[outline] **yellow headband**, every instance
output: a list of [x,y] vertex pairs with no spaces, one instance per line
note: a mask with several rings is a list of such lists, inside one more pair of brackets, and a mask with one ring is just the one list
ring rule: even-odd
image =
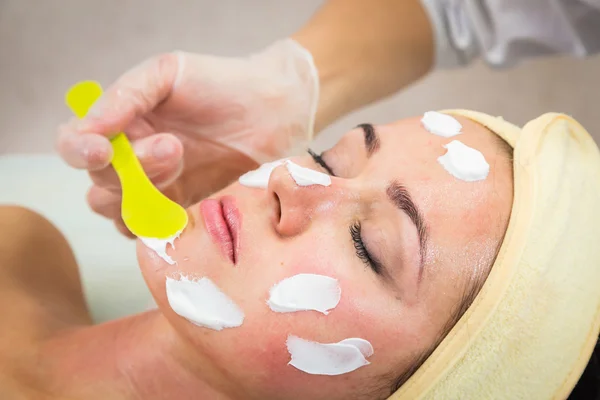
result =
[[463,110],[447,110],[446,113],[465,116],[485,126],[500,136],[514,148],[514,198],[509,225],[498,256],[482,289],[472,305],[423,365],[390,399],[562,399],[568,396],[585,368],[598,338],[600,325],[600,154],[594,141],[582,126],[570,117],[560,114],[546,114],[528,123],[521,129],[501,119],[481,113]]

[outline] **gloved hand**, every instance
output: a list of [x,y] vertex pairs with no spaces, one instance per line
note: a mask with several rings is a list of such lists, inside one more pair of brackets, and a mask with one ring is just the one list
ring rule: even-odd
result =
[[65,161],[73,167],[88,170],[94,184],[88,194],[88,203],[95,212],[114,220],[122,233],[131,236],[120,217],[120,185],[114,169],[110,165],[112,149],[108,138],[121,131],[125,132],[131,141],[144,169],[154,184],[168,196],[185,207],[220,189],[256,165],[291,155],[312,139],[319,87],[317,72],[310,53],[290,38],[275,43],[261,52],[245,58],[227,58],[178,52],[155,57],[128,71],[109,88],[84,119],[71,121],[59,128],[58,149]]

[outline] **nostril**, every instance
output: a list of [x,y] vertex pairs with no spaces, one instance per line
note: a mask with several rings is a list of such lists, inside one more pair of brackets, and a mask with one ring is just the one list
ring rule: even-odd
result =
[[276,221],[278,224],[281,220],[281,204],[279,196],[278,197],[277,193],[273,192],[273,196],[275,201],[275,213]]

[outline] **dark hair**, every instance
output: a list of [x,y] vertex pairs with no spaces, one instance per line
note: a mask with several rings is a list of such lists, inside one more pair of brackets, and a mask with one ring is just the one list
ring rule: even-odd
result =
[[598,339],[595,348],[585,369],[578,382],[568,398],[568,400],[596,400],[600,399],[600,339]]

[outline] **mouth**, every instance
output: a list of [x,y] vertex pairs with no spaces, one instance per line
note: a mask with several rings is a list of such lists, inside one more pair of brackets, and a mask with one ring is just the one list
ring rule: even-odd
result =
[[200,204],[200,210],[202,215],[208,232],[212,240],[220,249],[224,256],[234,264],[237,264],[239,249],[239,236],[241,220],[241,216],[239,211],[235,204],[235,199],[229,196],[225,196],[219,199],[209,199],[203,200]]

